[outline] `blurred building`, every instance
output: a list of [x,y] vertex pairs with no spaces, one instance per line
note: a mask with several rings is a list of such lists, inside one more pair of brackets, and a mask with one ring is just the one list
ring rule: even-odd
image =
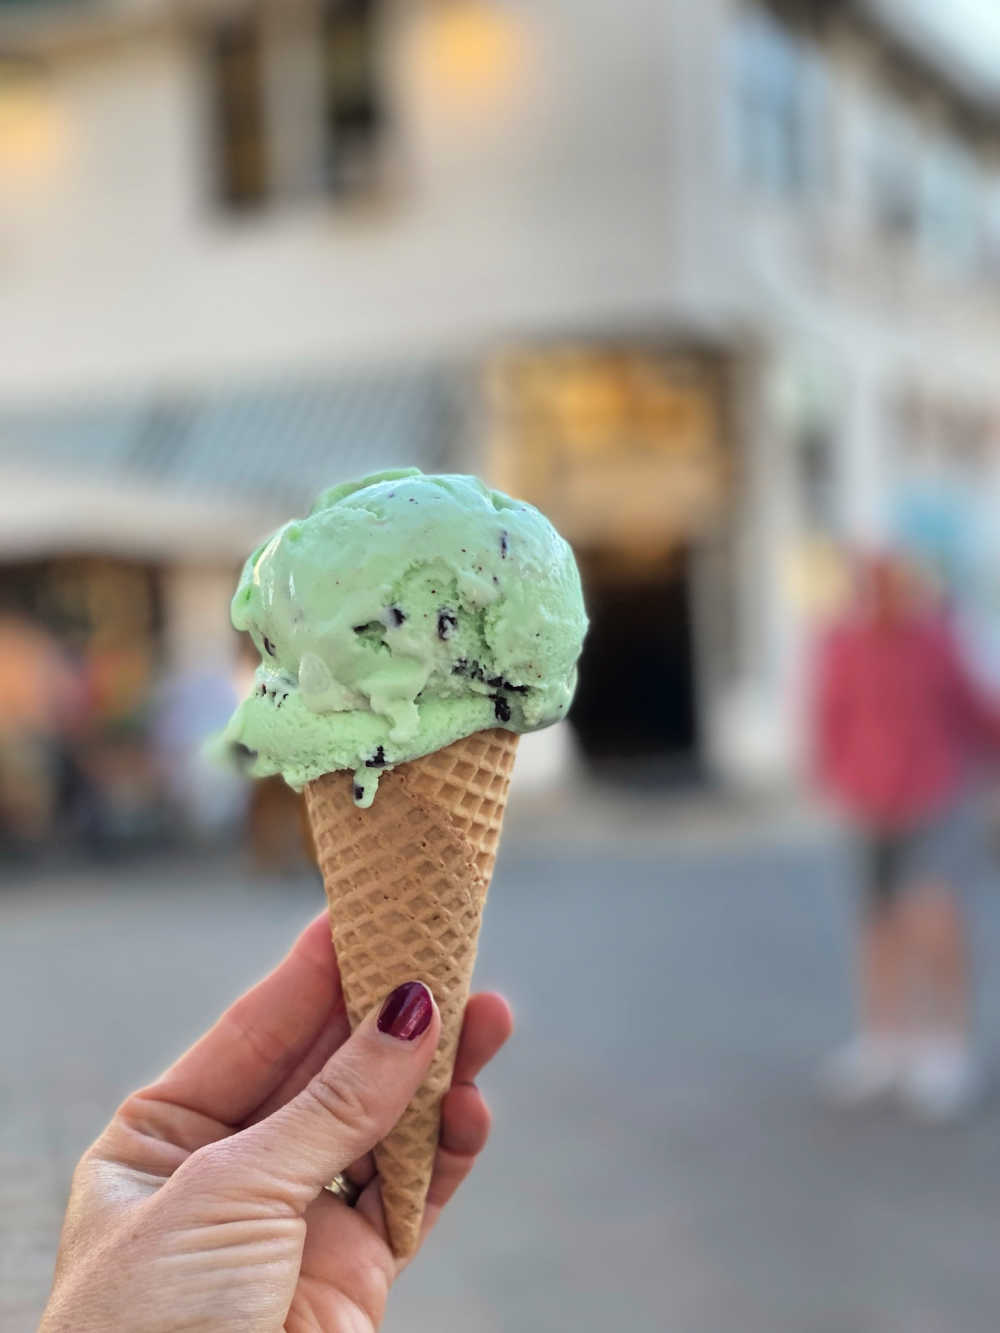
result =
[[332,478],[397,463],[480,470],[549,511],[580,551],[594,627],[574,723],[581,754],[665,774],[707,767],[734,780],[775,779],[795,765],[795,700],[810,616],[837,594],[836,544],[909,535],[946,564],[975,568],[982,597],[1000,605],[1000,565],[980,517],[997,479],[1000,413],[992,347],[1000,344],[1000,86],[988,53],[1000,44],[986,4],[981,31],[923,0],[750,4],[735,0],[385,0],[60,0],[0,0],[0,555],[22,604],[45,610],[73,584],[90,633],[136,643],[119,601],[89,591],[114,579],[144,580],[146,657],[177,666],[233,660],[224,611],[238,561],[255,538]]

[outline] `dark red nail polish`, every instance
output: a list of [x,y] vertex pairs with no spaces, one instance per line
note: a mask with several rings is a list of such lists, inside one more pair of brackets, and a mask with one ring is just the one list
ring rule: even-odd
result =
[[411,981],[402,984],[392,991],[383,1004],[377,1020],[379,1030],[398,1039],[409,1041],[416,1039],[427,1029],[433,1015],[433,1003],[430,990],[420,981]]

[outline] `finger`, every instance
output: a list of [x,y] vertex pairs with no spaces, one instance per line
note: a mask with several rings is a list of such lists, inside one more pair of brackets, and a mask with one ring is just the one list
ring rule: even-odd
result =
[[[439,1151],[450,1157],[462,1156],[475,1157],[486,1145],[492,1122],[492,1116],[480,1090],[470,1083],[450,1089],[442,1101],[442,1124]],[[434,1180],[432,1176],[432,1193]]]
[[484,992],[472,996],[467,1005],[456,1055],[452,1085],[472,1082],[510,1037],[513,1029],[513,1017],[508,1003],[501,995],[491,992]]
[[[190,1153],[220,1137],[215,1120],[177,1108],[176,1103],[155,1101],[149,1088],[126,1101],[104,1137],[116,1132],[109,1149],[116,1160],[132,1164],[141,1161],[145,1169],[155,1170],[164,1176],[171,1175]],[[453,1088],[469,1085],[510,1036],[512,1021],[509,1007],[502,997],[488,992],[469,998],[456,1058]],[[297,1096],[319,1072],[345,1039],[349,1028],[342,1012],[319,1035],[309,1051],[282,1084],[246,1120],[247,1125],[259,1122]],[[377,1174],[373,1155],[368,1151],[344,1172],[362,1190]],[[446,1142],[449,1131],[448,1109],[451,1104],[447,1096],[442,1105],[442,1146],[455,1148]],[[137,1140],[135,1130],[143,1131]]]
[[[441,1141],[436,1154],[421,1227],[420,1242],[435,1223],[441,1211],[470,1172],[488,1137],[491,1120],[489,1111],[478,1090],[470,1083],[450,1089],[443,1100]],[[388,1235],[381,1195],[380,1181],[376,1175],[362,1191],[354,1210],[356,1215],[366,1220],[376,1234],[388,1243]],[[328,1226],[337,1225],[335,1216]],[[331,1199],[331,1211],[336,1212]]]
[[351,1164],[343,1174],[362,1191],[367,1186],[375,1176],[377,1169],[373,1152],[368,1152]]
[[[432,1227],[442,1209],[471,1170],[488,1137],[491,1116],[481,1095],[471,1081],[495,1055],[509,1037],[513,1027],[513,1019],[508,1003],[496,993],[482,993],[469,998],[457,1053],[452,1086],[442,1101],[441,1135],[425,1206],[421,1237]],[[349,1176],[364,1188],[355,1209],[382,1238],[387,1237],[381,1194],[373,1159],[353,1165]]]
[[[504,998],[494,993],[481,993],[471,997],[467,1004],[455,1062],[452,1087],[470,1083],[496,1054],[512,1033],[513,1020],[509,1005]],[[369,1184],[376,1172],[374,1157],[369,1153],[350,1166],[345,1174],[362,1189]],[[448,1130],[447,1113],[448,1097],[442,1104],[442,1141]]]
[[513,1030],[513,1017],[506,999],[495,993],[487,992],[472,996],[468,1004],[457,1054],[452,1085],[442,1102],[441,1136],[428,1191],[421,1231],[421,1242],[436,1222],[442,1210],[471,1171],[489,1136],[492,1118],[483,1097],[472,1081],[505,1044]]
[[302,1214],[328,1180],[367,1152],[395,1125],[426,1073],[440,1036],[440,1018],[429,989],[420,982],[409,982],[391,992],[378,1013],[371,1013],[297,1097],[266,1119],[193,1155],[177,1175],[211,1172],[215,1191],[291,1208]]
[[349,1208],[325,1191],[321,1191],[305,1212],[306,1234],[300,1269],[301,1279],[314,1289],[340,1292],[358,1308],[370,1313],[376,1326],[380,1325],[387,1295],[398,1270],[397,1263],[383,1235],[378,1233],[356,1209]]
[[276,969],[239,999],[196,1044],[151,1087],[141,1094],[185,1107],[229,1126],[245,1120],[284,1080],[309,1051],[322,1031],[330,1029],[346,1037],[348,1028],[328,923],[324,915],[311,922]]
[[465,1085],[451,1089],[445,1098],[442,1109],[442,1135],[427,1196],[423,1230],[428,1229],[474,1166],[476,1158],[486,1145],[491,1127],[491,1114],[481,1094],[473,1085]]

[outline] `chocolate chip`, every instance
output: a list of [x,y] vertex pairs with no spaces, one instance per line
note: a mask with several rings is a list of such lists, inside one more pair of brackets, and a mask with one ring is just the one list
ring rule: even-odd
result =
[[266,652],[273,657],[277,657],[275,645],[267,636],[263,636],[263,644]]
[[508,534],[506,530],[501,533],[500,542],[500,546],[501,558],[505,559],[507,555],[509,546]]
[[486,684],[492,688],[515,693],[525,693],[529,687],[524,685],[515,685],[498,675],[487,679]]
[[501,722],[506,722],[510,720],[511,716],[511,710],[508,701],[499,695],[492,696],[496,719]]
[[443,641],[449,640],[457,626],[457,618],[454,612],[444,609],[438,613],[437,628],[438,637]]
[[392,625],[399,628],[406,620],[406,614],[399,608],[394,606],[389,609],[389,614]]
[[383,746],[379,744],[373,756],[366,761],[366,766],[372,768],[383,767],[386,763]]
[[478,660],[469,661],[465,658],[459,658],[452,667],[452,674],[464,676],[476,681],[485,681],[484,670]]
[[355,801],[359,802],[364,798],[365,790],[363,786],[359,785],[355,785],[353,791]]

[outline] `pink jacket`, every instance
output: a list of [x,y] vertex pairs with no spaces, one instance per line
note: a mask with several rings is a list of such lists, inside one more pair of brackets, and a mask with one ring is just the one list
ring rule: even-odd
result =
[[940,620],[914,617],[883,623],[859,617],[836,626],[822,646],[818,664],[815,715],[816,756],[821,780],[853,815],[879,828],[905,827],[939,811],[959,795],[976,751],[1000,744],[1000,713],[979,691],[962,666],[954,640]]

